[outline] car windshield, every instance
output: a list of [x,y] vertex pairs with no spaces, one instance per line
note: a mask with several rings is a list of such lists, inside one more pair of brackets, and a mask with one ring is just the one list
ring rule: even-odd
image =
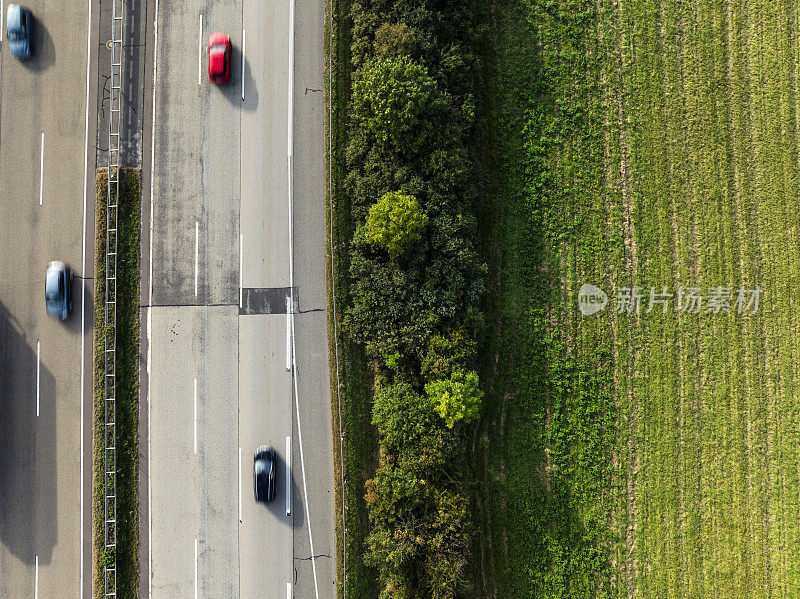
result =
[[8,37],[10,41],[21,41],[25,39],[23,33],[20,29],[14,29],[8,31]]
[[59,300],[63,294],[63,283],[59,271],[53,270],[47,273],[45,294],[47,300],[54,301]]

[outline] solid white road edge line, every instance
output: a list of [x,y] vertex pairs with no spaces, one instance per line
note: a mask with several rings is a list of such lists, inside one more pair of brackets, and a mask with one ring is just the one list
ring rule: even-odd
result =
[[42,130],[41,135],[40,158],[40,186],[39,201],[39,205],[42,206],[43,188],[43,181],[44,151],[44,133]]
[[[84,478],[84,422],[85,348],[85,284],[81,284],[81,364],[80,387],[80,550],[79,599],[83,599],[84,593]],[[90,73],[92,9],[92,0],[87,0],[88,9],[87,30],[86,92],[85,99],[85,142],[84,165],[83,215],[82,234],[82,259],[81,274],[85,277],[86,252],[88,175],[89,122]]]
[[241,74],[242,90],[241,94],[242,100],[243,102],[245,98],[245,79],[244,75],[245,71],[245,31],[243,27],[242,32],[242,53]]
[[287,593],[286,595],[287,599],[292,599],[292,585],[291,583],[287,583]]
[[203,16],[200,12],[199,19],[199,26],[198,59],[198,87],[202,86],[201,85],[202,60],[203,32]]
[[311,523],[310,508],[308,498],[303,447],[299,405],[299,398],[297,384],[296,353],[295,346],[294,316],[292,313],[292,348],[294,372],[293,379],[298,432],[298,438],[300,453],[302,478],[303,482],[304,504],[307,522],[310,548],[312,568],[315,590],[315,598],[319,599],[317,576]]
[[194,440],[194,453],[197,454],[197,377],[194,380]]
[[40,342],[37,338],[37,368],[36,397],[36,414],[38,418],[40,414],[40,366],[41,362],[40,355]]
[[3,29],[3,21],[4,11],[3,0],[0,0],[0,42],[2,42],[3,37],[2,33]]
[[38,599],[38,569],[39,571],[38,562],[38,554],[36,554],[35,557],[35,577],[34,598]]
[[286,490],[285,494],[286,498],[286,515],[291,516],[291,437],[286,435]]
[[240,249],[239,272],[239,276],[240,274],[239,280],[240,284],[239,295],[239,307],[242,308],[242,298],[243,294],[242,290],[243,286],[242,280],[243,272],[243,234],[240,234]]
[[291,369],[291,297],[287,295],[286,302],[286,370],[288,373]]
[[242,523],[242,451],[240,446],[238,460],[239,464],[238,473],[238,492],[239,514],[239,522]]
[[148,597],[152,599],[152,502],[151,479],[151,412],[152,346],[152,324],[153,270],[154,193],[155,135],[156,107],[157,56],[158,46],[158,20],[159,0],[155,0],[154,29],[153,80],[151,138],[150,196],[149,280],[148,297],[147,330],[148,349],[147,362],[148,381],[147,388],[147,407],[148,411],[147,426],[147,475],[148,487],[147,491],[148,499]]
[[196,298],[198,294],[198,285],[199,249],[199,223],[200,222],[196,221],[195,234],[195,248],[194,281],[194,292]]

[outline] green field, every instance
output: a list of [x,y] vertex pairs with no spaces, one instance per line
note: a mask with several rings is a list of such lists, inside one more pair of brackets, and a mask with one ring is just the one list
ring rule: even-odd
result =
[[[474,445],[476,539],[474,581],[479,597],[690,597],[747,598],[800,596],[799,482],[800,408],[797,364],[800,359],[800,262],[798,192],[800,173],[800,6],[788,1],[594,2],[499,0],[488,6],[486,157],[490,190],[482,220],[484,254],[488,265],[487,334],[481,346],[486,409]],[[732,287],[731,313],[677,313],[674,297],[667,313],[646,310],[651,287],[677,293],[679,287]],[[582,316],[577,305],[578,288],[588,282],[611,294],[611,303],[597,315]],[[614,313],[614,289],[642,286],[645,299],[640,313]],[[737,288],[764,289],[757,314],[738,314],[733,304]]]

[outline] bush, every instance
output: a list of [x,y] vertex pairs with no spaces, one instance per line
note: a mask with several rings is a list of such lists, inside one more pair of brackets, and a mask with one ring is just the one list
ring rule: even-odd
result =
[[375,38],[374,47],[375,55],[385,57],[395,57],[404,55],[409,56],[414,56],[418,53],[419,41],[417,32],[404,23],[384,23],[378,27],[375,33]]
[[370,242],[386,250],[392,258],[399,258],[420,242],[429,218],[421,209],[415,197],[397,192],[390,192],[383,195],[370,209],[366,224],[365,238]]
[[355,342],[363,344],[371,357],[378,358],[399,352],[420,362],[423,358],[430,336],[443,329],[450,322],[464,321],[472,316],[484,290],[481,278],[485,268],[478,260],[477,253],[465,234],[473,227],[471,221],[458,215],[441,214],[429,220],[428,233],[429,245],[426,251],[420,251],[408,256],[404,264],[388,259],[385,253],[376,251],[375,246],[366,240],[365,227],[359,227],[352,241],[350,271],[352,282],[351,296],[352,302],[344,322],[345,328]]
[[451,432],[443,426],[430,399],[417,393],[406,382],[379,389],[374,398],[373,415],[373,422],[377,427],[386,445],[394,454],[402,465],[415,472],[426,473],[435,477],[437,468],[445,464],[449,455],[453,452],[454,438]]
[[468,524],[467,502],[460,493],[446,489],[439,490],[421,481],[402,468],[384,463],[367,486],[367,498],[373,528],[367,540],[368,550],[367,561],[379,571],[384,587],[381,597],[433,597],[441,599],[452,599],[462,579],[463,570],[466,563]]
[[483,393],[478,386],[478,374],[474,371],[465,372],[455,371],[449,379],[436,380],[425,385],[425,392],[433,403],[436,411],[444,420],[448,428],[452,428],[457,422],[462,421],[467,424],[475,420],[479,413]]
[[384,149],[392,149],[402,154],[418,152],[427,138],[429,112],[437,87],[435,81],[429,76],[426,68],[406,55],[387,58],[377,58],[370,61],[354,75],[352,102],[352,114],[354,123],[373,136],[374,140]]
[[426,483],[411,472],[388,462],[376,471],[375,477],[366,483],[366,500],[371,519],[375,522],[393,524],[403,520],[413,519],[424,499]]
[[369,245],[354,250],[351,259],[350,272],[353,282],[352,291],[352,306],[348,309],[344,322],[344,328],[354,341],[364,345],[370,357],[377,358],[397,353],[419,355],[428,337],[441,321],[441,317],[428,305],[420,291],[424,284],[424,272],[414,268],[404,268],[397,263],[380,256],[371,255],[373,247],[357,234],[352,243]]
[[477,344],[474,339],[468,337],[462,327],[450,331],[447,335],[435,334],[429,339],[426,350],[421,363],[422,376],[429,380],[444,379],[449,378],[454,371],[461,370],[466,370],[473,365],[477,352]]
[[433,504],[426,536],[426,547],[424,568],[427,591],[426,595],[434,599],[452,599],[455,595],[458,587],[462,580],[462,574],[466,564],[468,523],[469,519],[466,499],[461,494],[445,489],[434,494]]

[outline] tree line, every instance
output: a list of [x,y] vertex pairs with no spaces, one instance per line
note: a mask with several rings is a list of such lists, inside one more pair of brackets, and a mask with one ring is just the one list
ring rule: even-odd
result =
[[470,543],[471,525],[464,476],[470,426],[479,415],[483,395],[476,371],[477,335],[482,319],[479,307],[485,270],[477,252],[475,208],[482,189],[475,159],[476,59],[473,53],[472,15],[468,4],[430,0],[356,0],[351,3],[351,93],[347,109],[348,121],[344,191],[349,195],[355,229],[349,246],[351,293],[343,327],[352,341],[364,346],[374,377],[372,421],[380,435],[379,466],[364,488],[371,529],[367,539],[366,560],[378,570],[382,598],[455,597],[463,587]]

